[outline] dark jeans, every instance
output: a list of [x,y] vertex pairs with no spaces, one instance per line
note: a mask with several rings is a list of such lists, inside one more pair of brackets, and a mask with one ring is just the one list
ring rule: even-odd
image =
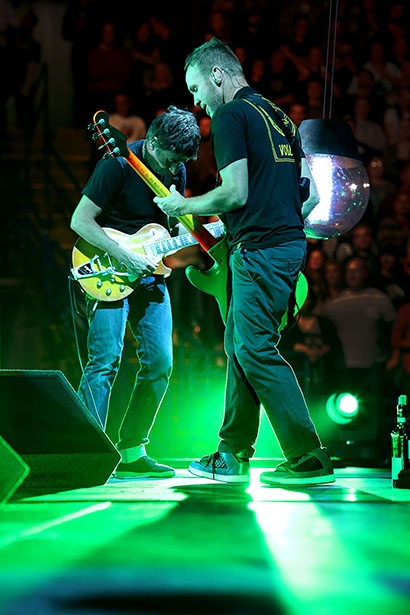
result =
[[117,446],[119,450],[128,449],[148,442],[148,436],[158,410],[167,388],[172,368],[172,319],[169,295],[164,279],[160,276],[151,276],[141,280],[140,286],[125,300],[110,303],[98,302],[94,312],[92,308],[95,302],[90,302],[88,345],[88,360],[78,393],[93,415],[97,414],[101,423],[105,426],[111,392],[120,364],[127,321],[138,344],[137,354],[139,362],[134,388],[120,426]]
[[221,439],[218,450],[226,452],[245,450],[252,457],[260,423],[260,404],[264,408],[286,458],[297,457],[321,444],[310,417],[302,392],[292,369],[279,352],[277,347],[280,339],[279,326],[287,307],[290,294],[296,282],[297,275],[305,261],[306,249],[305,240],[294,240],[274,247],[257,250],[238,249],[230,255],[230,267],[232,275],[232,292],[228,314],[225,337],[225,348],[228,358],[224,421],[219,434]]

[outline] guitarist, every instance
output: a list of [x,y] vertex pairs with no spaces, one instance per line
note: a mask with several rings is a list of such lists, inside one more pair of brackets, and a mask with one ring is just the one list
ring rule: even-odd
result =
[[[139,364],[134,387],[120,424],[117,447],[122,456],[115,472],[117,478],[146,477],[172,477],[175,473],[172,468],[157,463],[146,454],[145,447],[159,407],[167,389],[172,367],[172,321],[169,295],[163,276],[152,275],[157,265],[145,255],[131,252],[107,236],[102,227],[109,227],[132,235],[149,223],[157,223],[169,229],[169,219],[153,201],[152,191],[127,163],[123,157],[100,160],[82,192],[82,196],[72,216],[71,227],[79,236],[124,264],[128,272],[140,279],[139,287],[126,299],[110,302],[100,302],[87,297],[88,335],[88,359],[80,384],[78,394],[93,415],[105,426],[109,405],[110,395],[120,364],[127,322],[138,345],[137,351]],[[127,145],[168,188],[172,183],[180,194],[184,195],[186,183],[185,162],[197,156],[200,132],[193,113],[171,106],[154,120],[147,131],[146,138]]]
[[248,483],[250,474],[249,459],[253,455],[260,422],[260,408],[262,404],[279,441],[286,460],[273,471],[261,474],[261,481],[273,485],[297,485],[333,482],[334,478],[330,457],[322,447],[294,373],[278,350],[279,326],[286,309],[299,272],[304,265],[307,247],[302,222],[318,201],[316,188],[304,156],[296,127],[278,107],[249,87],[239,61],[230,48],[215,37],[190,53],[185,64],[186,82],[197,106],[201,106],[211,118],[211,140],[222,184],[205,194],[185,199],[172,188],[170,196],[154,199],[168,215],[179,216],[188,213],[200,215],[222,214],[226,223],[232,281],[231,297],[226,325],[225,344],[228,361],[224,420],[219,434],[221,439],[218,451],[192,463],[189,469],[193,474],[228,483]]

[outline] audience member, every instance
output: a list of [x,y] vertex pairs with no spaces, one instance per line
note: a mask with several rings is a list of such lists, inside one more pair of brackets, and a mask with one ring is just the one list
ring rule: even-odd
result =
[[115,94],[114,101],[114,112],[109,115],[110,124],[127,135],[127,142],[131,142],[145,138],[146,130],[146,125],[143,119],[136,115],[130,113],[130,103],[129,96],[124,93]]
[[359,152],[366,163],[371,156],[377,153],[380,154],[384,152],[387,146],[387,139],[383,129],[380,125],[373,121],[369,118],[370,110],[370,104],[367,98],[362,97],[358,97],[355,102],[353,108],[353,133],[358,145]]
[[340,343],[333,325],[329,320],[318,313],[316,302],[317,298],[313,290],[309,290],[308,296],[301,310],[295,326],[286,335],[286,347],[307,357],[310,368],[310,395],[322,394],[327,387],[335,387],[338,372],[344,365],[343,354]]
[[335,299],[339,296],[342,291],[344,287],[343,280],[343,270],[342,266],[338,261],[332,260],[327,260],[324,265],[324,277],[326,285],[326,293],[324,302]]
[[393,326],[391,340],[392,350],[392,354],[386,366],[388,371],[394,370],[396,372],[393,380],[396,390],[396,394],[406,394],[410,400],[410,301],[399,307]]
[[107,22],[102,25],[100,42],[97,47],[92,48],[88,55],[88,77],[89,107],[92,114],[98,109],[113,108],[115,94],[122,91],[127,87],[130,74],[131,64],[131,59],[128,52],[117,43],[116,27],[114,23]]
[[395,312],[389,297],[380,290],[368,286],[368,275],[365,262],[356,256],[347,262],[345,269],[346,288],[333,300],[326,302],[324,314],[334,325],[343,348],[346,367],[342,374],[343,390],[348,390],[364,398],[374,417],[374,437],[378,436],[382,421],[385,364],[391,353],[389,343],[392,325],[395,318]]
[[[35,12],[29,7],[23,7],[18,16],[17,27],[9,24],[6,30],[4,40],[5,44],[2,71],[2,82],[0,90],[0,112],[2,116],[0,120],[0,126],[11,125],[21,129],[26,127],[29,123],[33,100],[30,96],[30,91],[39,65],[41,54],[41,45],[33,36],[34,29],[38,22]],[[6,105],[9,100],[13,100],[14,106],[12,110],[13,116],[6,117]]]
[[71,43],[70,59],[73,91],[73,119],[75,127],[82,128],[90,121],[89,110],[84,102],[87,98],[88,68],[88,54],[92,45],[94,17],[92,10],[92,2],[89,0],[76,0],[69,3],[65,11],[61,30],[63,38]]
[[309,284],[309,288],[314,292],[318,305],[321,305],[326,295],[326,284],[324,276],[324,268],[326,257],[325,253],[320,249],[312,249],[308,255],[306,266],[304,272]]
[[386,177],[386,166],[383,157],[376,155],[371,158],[367,168],[368,175],[371,188],[370,193],[370,198],[368,208],[372,223],[377,223],[384,212],[388,202],[391,201],[397,190],[396,185]]
[[198,119],[198,123],[201,136],[197,160],[187,162],[186,166],[187,170],[187,184],[193,196],[207,192],[215,187],[217,172],[215,160],[212,150],[210,138],[210,124],[211,120],[209,116],[205,115],[201,115]]
[[394,246],[387,246],[379,252],[379,269],[376,281],[375,282],[375,287],[384,292],[390,299],[396,310],[404,301],[405,297],[405,290],[398,284],[399,272],[399,250]]
[[285,106],[295,102],[296,98],[293,92],[293,87],[296,76],[296,72],[286,59],[282,50],[276,49],[278,50],[273,51],[270,57],[270,70],[268,75],[269,87],[268,97],[278,105],[281,106]]
[[307,120],[307,112],[306,105],[299,103],[292,103],[289,108],[288,114],[292,121],[299,127],[302,121]]
[[360,223],[352,229],[352,235],[351,244],[344,242],[340,243],[336,255],[338,261],[344,263],[353,256],[358,257],[363,260],[366,266],[369,284],[373,284],[377,276],[378,268],[378,254],[377,247],[372,234],[372,226]]

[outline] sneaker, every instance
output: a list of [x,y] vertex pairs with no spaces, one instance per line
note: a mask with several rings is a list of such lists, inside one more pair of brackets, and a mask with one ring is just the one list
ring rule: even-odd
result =
[[263,472],[259,477],[262,483],[274,485],[314,485],[333,482],[335,481],[334,473],[329,454],[326,449],[319,447],[297,458],[283,462],[276,467],[274,471]]
[[197,476],[208,478],[218,481],[228,483],[249,483],[250,479],[250,470],[249,459],[231,453],[223,452],[217,452],[208,456],[204,456],[198,461],[193,461],[188,468],[191,473]]
[[168,466],[159,464],[154,460],[146,456],[144,456],[139,459],[131,463],[126,463],[120,462],[114,472],[114,478],[143,478],[147,477],[166,478],[175,476],[175,470]]

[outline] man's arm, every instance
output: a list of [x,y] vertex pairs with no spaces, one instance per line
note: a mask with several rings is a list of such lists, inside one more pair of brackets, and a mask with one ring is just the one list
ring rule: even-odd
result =
[[307,162],[306,158],[302,158],[301,163],[302,161],[301,178],[305,177],[310,180],[310,190],[309,197],[302,205],[302,216],[304,220],[306,219],[314,208],[319,202],[320,198],[318,190],[316,184],[314,180]]
[[171,194],[166,197],[155,197],[154,200],[164,212],[171,216],[181,216],[186,214],[205,215],[219,215],[242,207],[246,204],[248,197],[248,170],[247,159],[243,158],[230,164],[221,171],[222,185],[202,195],[186,198],[182,197],[176,190],[175,187],[171,187]]
[[156,268],[156,264],[145,256],[141,254],[133,253],[120,245],[109,237],[103,230],[96,221],[97,216],[103,211],[94,202],[85,195],[83,195],[74,212],[71,221],[71,229],[90,244],[106,252],[126,266],[128,272],[138,277],[152,273]]

